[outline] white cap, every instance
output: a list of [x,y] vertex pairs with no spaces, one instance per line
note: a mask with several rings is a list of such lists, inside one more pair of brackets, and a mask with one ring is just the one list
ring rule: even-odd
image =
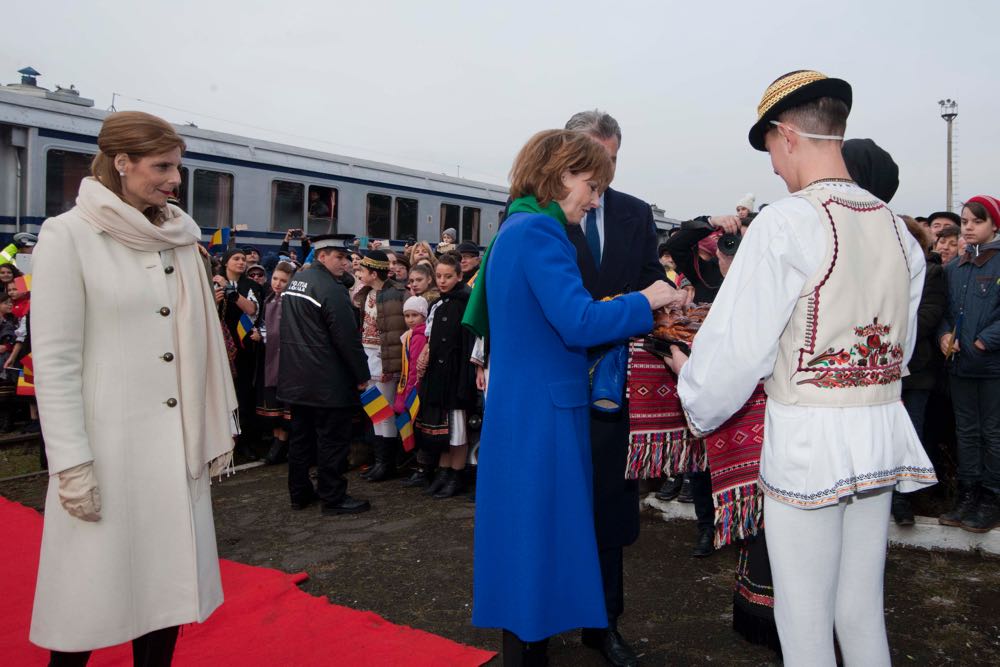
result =
[[744,207],[752,212],[754,208],[755,198],[754,193],[747,193],[742,199],[737,202],[736,207]]
[[416,312],[426,317],[428,314],[428,302],[423,296],[410,296],[404,303],[403,312]]

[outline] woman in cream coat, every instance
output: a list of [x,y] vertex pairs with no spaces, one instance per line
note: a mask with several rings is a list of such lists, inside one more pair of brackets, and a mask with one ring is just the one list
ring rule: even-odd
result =
[[73,209],[44,223],[34,255],[32,331],[37,394],[50,475],[30,640],[53,651],[51,665],[86,665],[90,650],[132,640],[137,664],[170,665],[178,625],[204,620],[223,602],[209,487],[210,475],[231,461],[234,393],[212,289],[199,252],[200,230],[192,219],[166,201],[180,182],[179,169],[184,143],[167,122],[140,112],[123,112],[107,117],[98,139],[99,151]]

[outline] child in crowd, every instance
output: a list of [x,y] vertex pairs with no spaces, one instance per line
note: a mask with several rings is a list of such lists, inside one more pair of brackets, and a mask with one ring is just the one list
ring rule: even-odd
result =
[[[361,334],[362,346],[367,356],[371,379],[368,386],[376,386],[391,406],[395,402],[397,382],[402,369],[402,337],[406,330],[403,308],[406,295],[403,287],[390,278],[388,254],[380,250],[370,250],[362,258],[355,275],[362,287],[355,297],[355,304],[362,314]],[[397,429],[394,419],[388,419],[374,425],[374,452],[375,464],[361,476],[371,482],[383,481],[394,474],[398,446]]]
[[442,232],[441,239],[436,248],[436,251],[439,256],[455,250],[458,236],[457,231],[453,228],[447,228]]
[[418,422],[419,430],[426,443],[441,450],[438,472],[426,493],[438,499],[449,498],[461,492],[464,486],[462,478],[468,454],[466,411],[476,406],[475,368],[469,361],[475,337],[460,324],[470,296],[469,287],[461,282],[460,257],[450,253],[440,257],[436,270],[436,283],[441,296],[429,313],[427,356],[422,355],[420,367],[425,372],[420,389],[421,413]]
[[440,297],[440,295],[435,286],[435,278],[433,270],[427,263],[422,263],[416,265],[411,268],[407,285],[412,296],[420,296],[426,299],[428,307],[432,307]]
[[[21,366],[24,358],[31,354],[30,323],[30,292],[21,292],[15,280],[7,285],[6,293],[10,298],[12,315],[18,319],[14,343],[9,355],[3,364],[3,369],[17,368]],[[26,433],[36,433],[41,431],[38,413],[37,404],[33,397],[28,397],[29,407],[30,423],[22,430]],[[46,464],[45,460],[44,447],[41,451],[44,468]]]
[[271,292],[264,300],[262,325],[254,329],[251,336],[255,341],[264,344],[264,362],[258,372],[258,401],[256,413],[263,420],[272,424],[272,444],[265,458],[265,464],[272,465],[287,461],[289,431],[285,426],[291,419],[288,407],[277,400],[277,385],[279,373],[281,298],[295,271],[294,266],[287,261],[280,261],[274,268],[270,282]]
[[[419,358],[427,343],[425,332],[425,323],[429,308],[426,298],[420,296],[410,296],[405,302],[403,308],[404,319],[408,330],[402,337],[402,369],[397,388],[396,397],[393,407],[395,414],[401,414],[407,410],[406,403],[411,394],[419,391],[420,377],[418,372]],[[419,442],[416,457],[418,469],[402,484],[407,487],[423,487],[428,485],[436,462],[436,455],[425,448],[419,448]]]
[[966,250],[958,259],[947,264],[944,269],[948,287],[948,305],[938,333],[941,350],[947,359],[957,430],[958,477],[959,492],[955,508],[939,517],[940,524],[960,527],[971,532],[984,533],[1000,525],[1000,232],[1000,199],[989,196],[976,196],[966,202],[961,214],[961,232],[967,244]]
[[942,264],[946,264],[959,255],[960,247],[960,228],[950,225],[943,228],[938,234],[933,250],[939,254],[941,259]]
[[18,319],[13,314],[13,301],[6,292],[0,292],[0,364],[4,364],[4,370],[0,376],[0,432],[10,432],[13,422],[13,407],[12,400],[15,395],[17,380],[17,375],[13,369],[7,371],[6,362],[14,348],[17,339]]

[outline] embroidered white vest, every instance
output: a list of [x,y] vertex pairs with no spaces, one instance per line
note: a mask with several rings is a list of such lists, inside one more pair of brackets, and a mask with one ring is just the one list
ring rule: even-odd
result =
[[906,248],[900,235],[907,233],[884,203],[860,189],[833,188],[820,183],[794,194],[811,202],[827,232],[827,250],[818,272],[807,281],[781,337],[773,375],[764,383],[767,396],[786,404],[823,407],[847,407],[885,404],[900,400],[903,350],[907,338],[910,282]]

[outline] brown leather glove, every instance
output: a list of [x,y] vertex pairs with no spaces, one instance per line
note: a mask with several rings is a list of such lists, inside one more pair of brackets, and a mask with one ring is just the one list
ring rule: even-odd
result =
[[95,522],[100,520],[101,502],[99,489],[93,467],[92,461],[65,470],[58,473],[59,481],[59,496],[60,502],[64,509],[73,516],[85,521]]

